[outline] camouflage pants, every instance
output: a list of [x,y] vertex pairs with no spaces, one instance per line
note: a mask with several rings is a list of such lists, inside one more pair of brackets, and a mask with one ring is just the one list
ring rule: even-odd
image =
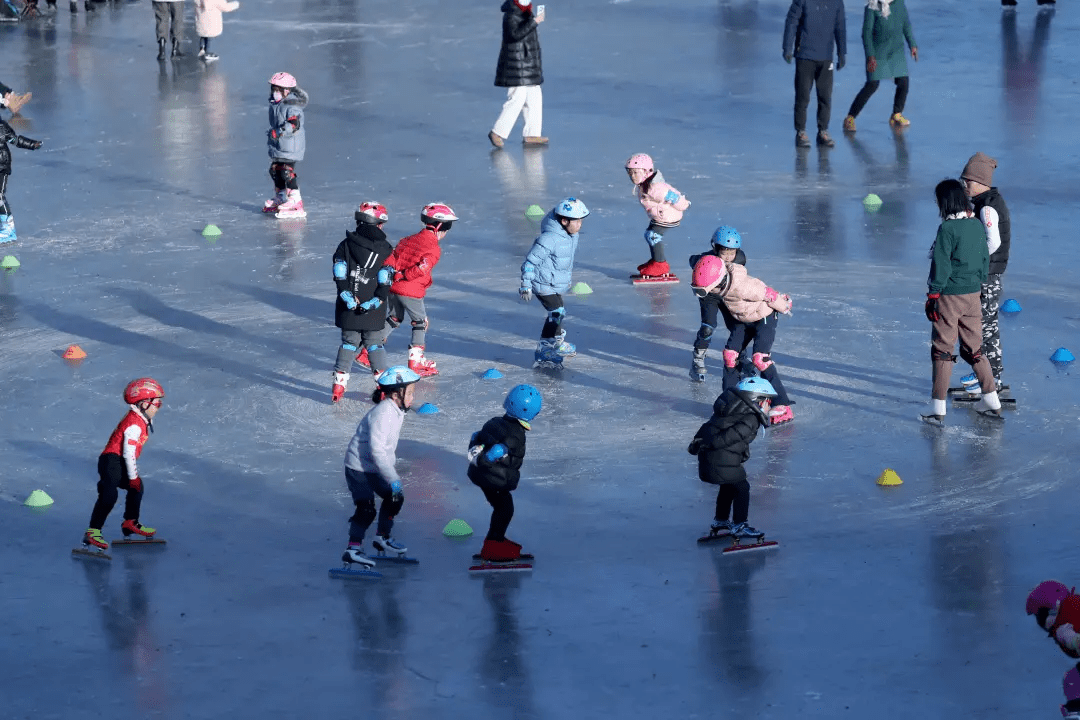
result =
[[998,311],[1001,301],[1002,289],[1001,274],[990,274],[981,288],[980,296],[982,315],[982,352],[989,362],[994,377],[1000,380],[1003,371],[1002,354],[998,317]]

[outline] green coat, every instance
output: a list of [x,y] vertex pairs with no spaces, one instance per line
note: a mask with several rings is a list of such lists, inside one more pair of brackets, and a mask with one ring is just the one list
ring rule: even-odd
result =
[[982,283],[987,280],[989,257],[984,227],[978,218],[945,219],[939,227],[931,255],[932,261],[928,281],[928,292],[949,295],[960,295],[980,292]]
[[909,75],[904,44],[905,38],[909,47],[917,48],[904,0],[891,0],[889,18],[884,18],[879,10],[871,10],[869,6],[865,9],[862,36],[866,57],[876,57],[877,66],[875,72],[867,74],[867,81],[877,81]]

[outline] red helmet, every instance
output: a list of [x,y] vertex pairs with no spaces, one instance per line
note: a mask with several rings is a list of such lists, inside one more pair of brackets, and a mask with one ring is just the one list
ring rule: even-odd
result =
[[130,382],[125,389],[124,394],[124,401],[129,404],[135,404],[142,401],[165,397],[164,391],[161,385],[153,379],[148,377],[136,379]]
[[442,203],[431,203],[423,207],[421,215],[421,219],[424,224],[428,226],[438,227],[446,225],[458,219],[451,207]]
[[378,224],[387,222],[388,218],[388,213],[385,206],[376,202],[366,201],[360,204],[354,215],[357,222],[371,224]]
[[269,83],[274,86],[286,88],[295,88],[297,85],[295,77],[286,72],[277,72],[270,78]]

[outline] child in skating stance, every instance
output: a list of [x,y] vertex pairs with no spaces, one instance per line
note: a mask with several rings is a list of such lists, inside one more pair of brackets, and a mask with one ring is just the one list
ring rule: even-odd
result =
[[771,356],[771,349],[775,339],[779,313],[791,314],[791,300],[788,295],[779,293],[760,280],[748,275],[744,267],[735,263],[726,263],[718,257],[706,255],[695,265],[692,283],[693,290],[700,298],[715,294],[723,302],[736,323],[724,348],[724,390],[734,387],[740,381],[738,366],[740,355],[753,342],[752,361],[763,379],[767,380],[776,392],[776,403],[770,411],[770,424],[777,425],[794,420],[790,401]]
[[269,120],[270,127],[267,132],[268,151],[271,161],[269,172],[275,186],[275,196],[264,203],[263,213],[273,213],[280,219],[306,217],[295,170],[295,164],[303,160],[306,148],[306,132],[304,122],[304,109],[309,99],[307,93],[297,86],[297,81],[290,73],[279,72],[270,77]]
[[576,347],[565,340],[566,335],[562,327],[565,311],[562,296],[570,287],[575,254],[582,222],[590,213],[583,202],[573,197],[568,197],[554,207],[541,221],[541,233],[535,240],[521,267],[520,297],[526,302],[530,301],[534,293],[548,314],[534,356],[534,367],[560,368],[564,358],[576,356]]
[[411,335],[408,356],[408,367],[422,377],[438,374],[436,363],[425,357],[426,335],[429,323],[424,300],[427,290],[432,285],[432,273],[441,256],[440,242],[450,230],[454,221],[458,219],[451,207],[442,203],[432,203],[422,207],[421,218],[424,228],[418,233],[401,239],[387,263],[393,270],[390,292],[387,337],[408,315],[411,323]]
[[634,187],[634,194],[644,208],[651,221],[644,234],[650,249],[651,259],[637,267],[642,278],[670,276],[670,265],[666,260],[663,244],[663,236],[668,229],[678,226],[685,211],[689,208],[691,203],[673,187],[665,182],[663,176],[654,166],[653,160],[648,154],[635,154],[626,163],[626,170]]
[[[693,344],[693,358],[689,375],[693,381],[703,382],[707,373],[705,365],[706,354],[717,326],[718,315],[722,317],[729,336],[734,332],[742,330],[745,326],[736,322],[719,297],[713,293],[698,298],[700,308],[701,322]],[[705,255],[717,256],[726,263],[735,263],[745,267],[746,258],[741,246],[741,237],[735,228],[725,225],[717,228],[711,239],[711,249],[707,252],[690,256],[689,261],[692,270]]]
[[354,213],[356,228],[353,232],[346,231],[346,237],[339,245],[333,254],[333,273],[337,291],[335,310],[335,325],[341,329],[341,344],[338,351],[333,374],[332,401],[336,403],[342,398],[346,390],[353,362],[360,348],[364,361],[377,375],[388,367],[388,360],[384,345],[386,337],[386,310],[391,281],[394,269],[383,265],[393,251],[382,228],[389,218],[385,206],[372,202],[363,202]]
[[345,477],[356,508],[350,520],[349,543],[341,559],[346,563],[355,563],[368,567],[374,566],[374,561],[363,552],[364,535],[376,517],[375,496],[382,498],[376,534],[372,544],[376,551],[403,554],[408,549],[390,537],[394,520],[404,502],[400,479],[395,469],[396,449],[405,414],[412,405],[414,385],[421,378],[406,367],[395,365],[379,375],[372,399],[376,405],[362,419],[348,447],[345,459]]
[[137,467],[137,461],[153,427],[152,420],[160,409],[165,395],[162,386],[150,377],[132,380],[125,389],[123,397],[130,409],[112,433],[98,461],[99,481],[97,485],[98,495],[83,541],[84,546],[106,550],[110,546],[103,538],[101,531],[118,498],[118,487],[127,491],[123,521],[121,529],[125,538],[134,534],[151,538],[157,530],[139,524],[140,507],[143,494],[143,482]]
[[7,144],[12,143],[20,149],[36,150],[42,146],[41,142],[18,134],[4,121],[0,118],[0,244],[17,240],[13,216],[6,198],[7,181],[11,173],[11,154]]
[[[32,97],[32,93],[26,93],[20,94],[16,93],[2,82],[0,82],[0,107],[7,107],[10,112],[14,115],[18,114],[21,109]],[[28,3],[27,7],[31,7]]]
[[469,479],[483,491],[486,499],[493,508],[489,528],[480,553],[481,559],[489,561],[511,561],[520,558],[522,546],[506,538],[505,533],[515,511],[511,492],[517,488],[526,448],[526,433],[530,428],[530,422],[542,409],[542,398],[537,388],[523,384],[512,388],[504,401],[505,416],[491,418],[480,430],[471,436],[469,450],[470,463],[467,472]]
[[[1026,602],[1026,613],[1034,616],[1040,629],[1046,631],[1064,653],[1073,659],[1080,658],[1080,637],[1076,629],[1080,624],[1080,595],[1076,595],[1074,590],[1055,580],[1047,580],[1039,584],[1029,595]],[[1080,720],[1080,662],[1063,676],[1063,689],[1066,702],[1061,707],[1061,714],[1068,720]]]
[[715,402],[713,416],[699,428],[688,448],[689,453],[698,457],[700,481],[719,486],[714,518],[709,530],[713,536],[730,536],[735,539],[761,539],[765,534],[748,525],[749,497],[749,485],[743,464],[750,458],[749,444],[754,440],[760,428],[768,427],[770,404],[777,394],[769,382],[761,378],[754,377],[741,380],[737,387],[724,390]]

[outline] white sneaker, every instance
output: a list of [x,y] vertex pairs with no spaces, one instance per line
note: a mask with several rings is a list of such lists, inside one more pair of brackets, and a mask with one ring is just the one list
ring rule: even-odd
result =
[[372,542],[374,549],[379,552],[390,552],[398,554],[406,554],[407,548],[391,538],[380,536],[376,536]]
[[362,546],[358,546],[350,545],[344,552],[342,556],[343,563],[358,564],[368,568],[375,566],[375,562],[364,553]]

